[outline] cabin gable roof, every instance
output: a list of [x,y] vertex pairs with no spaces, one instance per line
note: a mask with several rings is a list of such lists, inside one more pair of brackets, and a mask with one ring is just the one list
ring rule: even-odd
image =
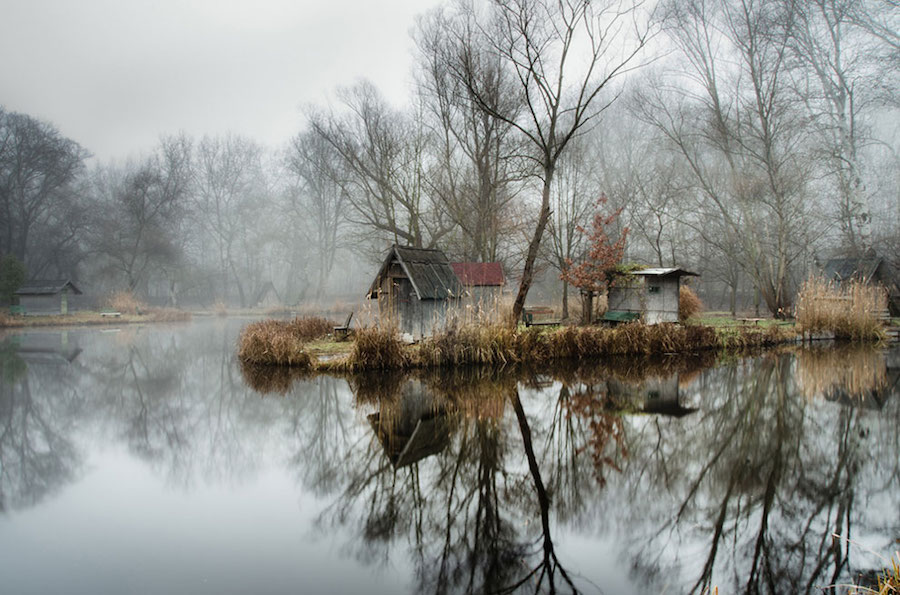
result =
[[15,293],[15,295],[24,296],[40,296],[55,295],[60,293],[67,288],[73,293],[80,296],[82,293],[69,279],[61,279],[59,280],[31,280],[22,285]]
[[435,249],[416,248],[393,245],[387,255],[367,294],[369,298],[377,297],[380,290],[381,283],[387,273],[392,262],[397,261],[410,281],[418,299],[423,300],[440,300],[459,297],[464,293],[464,289],[450,265],[449,261],[442,251]]

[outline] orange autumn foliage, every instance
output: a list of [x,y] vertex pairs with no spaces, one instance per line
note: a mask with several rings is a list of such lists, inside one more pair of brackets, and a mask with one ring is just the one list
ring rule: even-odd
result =
[[611,275],[623,258],[625,245],[629,229],[625,226],[619,239],[613,242],[607,230],[617,219],[622,211],[622,207],[607,215],[602,214],[608,198],[602,194],[597,201],[597,210],[594,215],[590,231],[580,226],[576,228],[580,233],[587,234],[590,244],[590,248],[584,261],[576,265],[571,260],[567,260],[567,266],[560,278],[583,290],[602,292],[608,287]]

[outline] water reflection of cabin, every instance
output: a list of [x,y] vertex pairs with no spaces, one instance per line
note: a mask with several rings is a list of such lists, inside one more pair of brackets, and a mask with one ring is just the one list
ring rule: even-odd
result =
[[679,384],[679,374],[674,374],[667,377],[650,377],[638,383],[632,383],[611,379],[607,381],[608,396],[622,408],[640,411],[644,413],[680,417],[695,412],[697,408],[686,406],[683,402]]
[[407,466],[440,452],[449,445],[451,430],[449,419],[444,408],[436,404],[431,394],[419,380],[411,380],[405,386],[399,399],[382,403],[381,410],[368,416],[369,421],[391,464],[396,468]]
[[415,339],[430,336],[434,330],[439,330],[445,326],[449,312],[456,307],[464,291],[446,256],[441,250],[406,247],[393,244],[369,290],[367,298],[378,300],[379,314],[382,319],[391,319],[402,333],[408,333]]
[[700,275],[680,268],[649,268],[617,276],[608,291],[608,306],[606,319],[615,320],[641,319],[645,324],[653,324],[679,321],[679,295],[682,277]]

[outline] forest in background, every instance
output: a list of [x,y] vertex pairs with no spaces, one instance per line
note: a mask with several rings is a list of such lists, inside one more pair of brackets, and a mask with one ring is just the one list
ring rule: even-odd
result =
[[67,277],[93,296],[126,288],[152,300],[177,305],[222,303],[250,308],[269,282],[285,304],[364,292],[389,244],[442,248],[453,261],[502,261],[520,308],[533,278],[544,278],[560,296],[569,291],[560,274],[589,250],[586,228],[600,207],[605,215],[622,210],[609,234],[613,242],[629,229],[624,260],[659,266],[681,266],[701,273],[705,301],[726,309],[788,310],[800,283],[832,256],[859,256],[872,248],[897,269],[900,247],[900,137],[899,130],[900,4],[895,0],[675,0],[656,3],[573,0],[508,0],[501,2],[450,2],[420,17],[412,32],[417,50],[409,101],[405,106],[390,105],[373,84],[361,79],[337,91],[334,103],[305,107],[305,125],[286,146],[271,148],[230,132],[196,138],[178,132],[161,135],[158,145],[122,162],[94,163],[87,149],[44,120],[0,108],[0,247],[5,269],[19,261],[29,279]]

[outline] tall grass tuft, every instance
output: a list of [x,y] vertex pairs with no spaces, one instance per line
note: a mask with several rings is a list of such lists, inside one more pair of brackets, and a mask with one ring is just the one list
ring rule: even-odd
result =
[[686,286],[681,286],[679,290],[679,320],[683,322],[696,315],[702,312],[705,308],[703,303],[693,290]]
[[833,333],[836,338],[857,341],[876,341],[884,338],[884,329],[879,316],[882,311],[887,309],[887,294],[883,288],[853,281],[842,286],[826,281],[819,277],[810,277],[802,286],[797,298],[795,313],[798,326],[802,332],[809,334],[822,333]]
[[409,360],[405,347],[396,328],[392,326],[386,327],[373,327],[360,328],[356,331],[353,346],[344,366],[352,370],[373,370],[400,369],[408,366]]
[[114,311],[126,314],[138,315],[148,312],[148,306],[136,297],[133,292],[127,291],[118,291],[107,297],[104,301],[104,306]]
[[290,324],[283,321],[267,320],[249,324],[240,333],[238,357],[244,363],[260,365],[280,365],[287,366],[308,367],[312,366],[312,358],[303,348],[303,340],[290,330]]
[[522,336],[513,328],[501,322],[487,325],[467,324],[451,327],[422,342],[419,351],[419,359],[422,366],[456,366],[470,364],[504,365],[518,362],[524,355],[520,345]]

